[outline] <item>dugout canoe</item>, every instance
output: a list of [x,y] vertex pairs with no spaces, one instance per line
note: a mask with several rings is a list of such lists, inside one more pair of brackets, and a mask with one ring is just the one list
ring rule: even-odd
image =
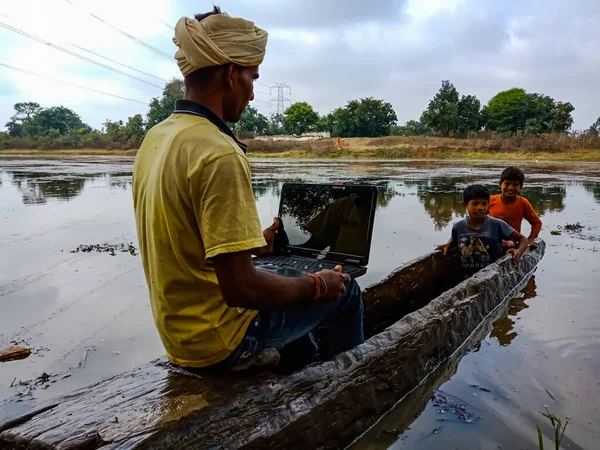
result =
[[175,367],[161,359],[48,402],[31,411],[0,424],[0,449],[112,450],[145,449],[263,448],[276,449],[342,448],[367,429],[400,399],[455,353],[494,310],[519,291],[530,278],[544,254],[545,243],[539,240],[539,246],[524,255],[520,265],[515,266],[508,256],[461,282],[456,257],[444,257],[438,252],[426,255],[401,266],[382,281],[364,291],[366,342],[323,363],[286,375],[267,373],[241,374],[192,374]]

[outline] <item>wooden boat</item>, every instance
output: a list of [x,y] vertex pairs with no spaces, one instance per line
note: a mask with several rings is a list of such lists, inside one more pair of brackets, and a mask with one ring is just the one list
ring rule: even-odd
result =
[[461,282],[457,256],[445,257],[438,252],[429,254],[403,265],[382,281],[364,291],[366,343],[326,361],[287,375],[267,373],[241,374],[192,374],[159,360],[56,399],[0,425],[0,449],[37,449],[86,450],[244,448],[294,449],[344,447],[368,428],[400,399],[455,353],[474,332],[486,317],[507,299],[515,295],[532,275],[545,250],[545,243],[540,240],[538,248],[527,252],[517,267],[508,256]]

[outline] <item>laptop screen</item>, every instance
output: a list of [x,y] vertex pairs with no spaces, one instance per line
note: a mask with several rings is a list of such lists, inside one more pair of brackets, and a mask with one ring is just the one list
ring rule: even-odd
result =
[[365,265],[368,261],[377,195],[377,187],[369,186],[297,184],[285,183],[282,190],[279,216],[283,223],[289,242],[288,249],[290,253],[304,253],[334,261],[349,262]]

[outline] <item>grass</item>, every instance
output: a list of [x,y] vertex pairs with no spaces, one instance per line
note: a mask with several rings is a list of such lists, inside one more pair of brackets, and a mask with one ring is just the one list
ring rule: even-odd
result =
[[[553,414],[546,408],[546,413],[541,413],[545,417],[550,420],[554,431],[554,442],[555,450],[559,450],[566,428],[568,424],[568,420],[563,424],[561,419]],[[544,450],[543,435],[540,426],[536,424],[537,433],[538,437],[538,444],[540,450]]]
[[[518,138],[514,137],[498,138],[499,137],[462,139],[434,137],[411,137],[393,136],[377,138],[342,138],[343,148],[337,148],[337,139],[325,139],[314,141],[279,141],[259,139],[247,140],[249,156],[265,158],[325,158],[366,159],[437,159],[460,160],[511,160],[566,161],[600,161],[600,141],[569,135],[544,135]],[[0,155],[110,155],[133,156],[137,150],[71,149],[51,150],[33,149],[0,150]]]

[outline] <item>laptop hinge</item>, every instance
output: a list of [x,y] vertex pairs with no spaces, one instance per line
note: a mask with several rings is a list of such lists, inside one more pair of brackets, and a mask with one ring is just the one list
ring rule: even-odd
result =
[[347,259],[344,261],[348,263],[359,264],[360,262],[360,260],[352,259]]

